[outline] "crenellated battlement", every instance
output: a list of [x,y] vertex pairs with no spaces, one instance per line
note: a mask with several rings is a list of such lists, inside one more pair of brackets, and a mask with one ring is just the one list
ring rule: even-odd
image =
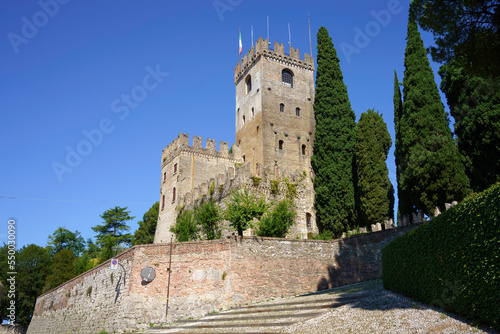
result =
[[205,148],[202,145],[202,137],[200,136],[193,135],[193,145],[189,146],[189,134],[185,134],[181,132],[168,146],[163,149],[162,154],[162,167],[182,152],[186,152],[205,155],[212,157],[235,159],[239,158],[236,153],[237,149],[230,155],[228,151],[229,147],[227,142],[221,141],[219,143],[219,151],[216,150],[215,140],[213,139],[207,138]]
[[260,36],[255,46],[252,46],[248,53],[244,55],[243,60],[236,65],[235,70],[235,83],[237,83],[241,78],[245,76],[248,71],[262,56],[269,60],[281,62],[286,64],[291,67],[298,67],[314,71],[315,65],[314,58],[305,52],[304,59],[301,59],[299,50],[290,45],[288,54],[285,53],[285,48],[284,44],[274,43],[274,49],[270,49],[268,39],[263,40]]

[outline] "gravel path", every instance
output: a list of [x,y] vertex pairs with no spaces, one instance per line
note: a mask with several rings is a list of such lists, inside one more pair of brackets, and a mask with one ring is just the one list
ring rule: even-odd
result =
[[386,290],[381,290],[366,298],[357,302],[334,309],[320,316],[281,329],[280,333],[304,333],[311,334],[342,333],[441,333],[499,333],[487,328],[478,328],[468,324],[465,320],[455,316],[451,317],[437,310],[415,302],[410,299]]

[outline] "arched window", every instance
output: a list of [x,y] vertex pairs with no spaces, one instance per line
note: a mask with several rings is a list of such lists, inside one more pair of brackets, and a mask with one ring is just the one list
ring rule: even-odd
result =
[[283,85],[289,87],[293,88],[293,83],[294,77],[293,73],[289,70],[288,69],[284,69],[282,72],[282,81]]
[[284,141],[283,140],[279,140],[279,150],[283,150],[284,148]]
[[296,110],[296,116],[300,116],[300,108],[297,107]]
[[176,189],[174,186],[172,194],[172,202],[175,202],[176,198]]
[[282,102],[280,105],[280,112],[284,112],[285,110],[285,106]]
[[246,82],[246,92],[247,94],[251,92],[252,88],[251,76],[249,75],[248,75],[245,82]]
[[302,145],[302,155],[306,155],[306,145]]

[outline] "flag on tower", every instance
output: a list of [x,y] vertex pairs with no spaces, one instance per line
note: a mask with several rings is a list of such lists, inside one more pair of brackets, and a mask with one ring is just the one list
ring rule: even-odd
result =
[[241,55],[242,51],[242,45],[241,32],[241,28],[240,26],[239,35],[239,55]]

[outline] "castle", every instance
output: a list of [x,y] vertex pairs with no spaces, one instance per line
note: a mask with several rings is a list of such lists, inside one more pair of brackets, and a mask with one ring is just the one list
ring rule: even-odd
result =
[[315,220],[311,160],[315,132],[314,101],[314,59],[306,53],[304,59],[300,58],[299,50],[290,46],[289,53],[285,53],[284,45],[274,42],[274,49],[269,47],[269,41],[260,37],[258,41],[235,67],[234,78],[236,89],[236,103],[235,118],[236,140],[234,145],[229,149],[227,142],[220,142],[218,152],[215,146],[215,140],[207,138],[205,148],[202,147],[202,137],[194,136],[189,146],[189,135],[182,133],[162,151],[160,209],[154,243],[170,242],[172,234],[169,229],[175,224],[180,207],[193,204],[198,200],[208,195],[212,196],[220,206],[224,207],[224,199],[228,197],[233,189],[247,187],[271,200],[280,199],[279,193],[271,188],[271,181],[301,184],[293,201],[297,213],[295,225],[290,233],[291,237],[306,238],[309,233],[317,233],[318,229]]

